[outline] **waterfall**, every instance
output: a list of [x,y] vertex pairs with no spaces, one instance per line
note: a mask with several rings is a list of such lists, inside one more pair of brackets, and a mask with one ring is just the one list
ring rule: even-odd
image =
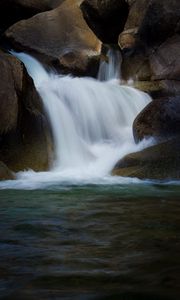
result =
[[[29,73],[33,79],[36,87],[43,101],[45,109],[49,117],[51,123],[55,144],[55,160],[51,171],[46,174],[55,175],[56,179],[64,176],[68,173],[71,178],[81,178],[82,181],[88,178],[102,177],[109,174],[117,160],[126,154],[141,148],[134,144],[132,130],[132,124],[136,116],[150,101],[150,96],[131,87],[121,86],[115,81],[102,82],[91,78],[74,78],[70,76],[62,76],[52,73],[48,73],[38,61],[26,54],[20,53],[13,53],[24,63]],[[118,74],[112,70],[115,66],[109,72],[109,74]]]
[[120,80],[120,75],[121,65],[122,59],[120,51],[116,49],[110,48],[107,53],[107,62],[106,60],[102,60],[100,64],[98,75],[98,80],[103,81],[108,81],[114,79]]

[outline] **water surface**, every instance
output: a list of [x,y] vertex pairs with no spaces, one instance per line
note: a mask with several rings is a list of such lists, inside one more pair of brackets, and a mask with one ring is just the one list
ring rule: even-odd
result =
[[43,299],[121,299],[125,300],[180,299],[180,213],[180,186],[175,184],[139,183],[135,184],[102,185],[66,186],[58,185],[52,186],[47,189],[31,190],[5,189],[0,191],[0,291],[1,299]]

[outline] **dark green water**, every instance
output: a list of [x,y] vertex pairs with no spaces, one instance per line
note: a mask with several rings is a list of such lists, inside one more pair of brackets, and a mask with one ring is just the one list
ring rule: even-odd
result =
[[100,299],[141,300],[180,299],[180,186],[162,185],[101,186],[67,187],[63,189],[54,188],[46,190],[27,191],[17,190],[0,190],[0,299],[36,299],[40,300],[53,299]]

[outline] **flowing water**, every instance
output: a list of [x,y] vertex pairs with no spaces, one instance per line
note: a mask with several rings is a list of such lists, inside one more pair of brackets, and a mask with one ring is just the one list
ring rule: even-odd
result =
[[59,182],[60,185],[65,182],[71,184],[95,183],[98,184],[115,182],[119,181],[123,183],[124,179],[116,178],[110,175],[115,163],[126,154],[134,151],[138,151],[153,141],[144,141],[137,146],[134,142],[132,131],[132,124],[136,116],[151,100],[148,95],[131,87],[124,86],[120,86],[116,79],[112,80],[112,76],[118,74],[115,70],[121,67],[116,64],[116,68],[114,62],[117,60],[117,53],[114,60],[113,52],[109,52],[110,57],[109,66],[105,68],[102,67],[102,73],[106,78],[111,80],[104,82],[90,78],[73,78],[69,76],[59,76],[53,73],[48,73],[38,61],[26,54],[14,54],[23,61],[27,68],[43,101],[45,109],[49,117],[51,123],[55,144],[55,160],[50,171],[42,173],[28,172],[20,173],[18,181],[12,182],[12,186],[27,187],[33,188],[33,185],[50,184]]
[[73,78],[69,76],[58,76],[52,73],[48,74],[38,62],[25,54],[16,54],[25,64],[43,100],[44,105],[51,122],[55,145],[55,160],[50,171],[36,173],[31,170],[19,173],[17,180],[0,182],[0,299],[35,300],[57,299],[88,300],[94,299],[141,300],[180,300],[180,259],[179,255],[180,243],[180,202],[180,182],[162,182],[142,181],[132,178],[111,177],[111,170],[118,159],[130,152],[139,150],[153,142],[145,141],[138,145],[134,144],[132,133],[132,122],[136,116],[150,100],[148,96],[129,87],[121,86],[113,77],[117,78],[113,63],[116,59],[110,51],[109,66],[111,73],[105,65],[101,70],[101,80],[110,79],[107,83],[88,78]]
[[114,79],[120,80],[121,74],[120,76],[121,65],[122,59],[120,51],[116,49],[109,49],[107,53],[107,61],[105,60],[100,63],[100,65],[98,75],[98,80],[103,81],[115,80]]

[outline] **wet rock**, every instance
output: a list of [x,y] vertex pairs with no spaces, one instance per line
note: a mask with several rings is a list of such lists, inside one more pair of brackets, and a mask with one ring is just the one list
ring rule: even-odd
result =
[[0,161],[0,181],[3,180],[10,180],[15,179],[15,175],[13,173],[4,163]]
[[[100,42],[89,28],[84,19],[77,3],[72,0],[65,1],[57,8],[53,10],[39,14],[27,20],[21,21],[8,29],[5,34],[5,41],[9,43],[15,50],[27,52],[39,59],[40,61],[49,66],[54,67],[64,73],[72,73],[76,75],[81,75],[85,74],[90,75],[88,70],[92,70],[92,61],[96,60],[100,53],[101,44]],[[97,69],[92,71],[96,73]]]
[[133,132],[136,143],[143,139],[151,136],[157,139],[167,139],[173,136],[180,135],[180,95],[176,95],[178,96],[166,97],[154,100],[150,103],[145,108],[136,118],[133,125]]
[[0,55],[0,71],[2,75],[0,82],[0,103],[1,107],[0,116],[0,161],[3,161],[8,167],[14,171],[18,171],[31,168],[37,171],[43,170],[47,170],[49,167],[52,150],[52,141],[48,121],[44,112],[41,100],[35,89],[32,79],[28,75],[22,64],[15,58],[8,54],[4,54],[1,50]]
[[126,177],[135,177],[141,179],[157,179],[161,180],[166,179],[180,179],[180,139],[176,138],[147,148],[141,151],[134,153],[132,153],[126,156],[117,163],[112,172],[113,175],[121,176]]
[[89,26],[103,43],[108,43],[110,44],[117,43],[118,36],[123,29],[128,13],[128,5],[125,0],[86,0],[82,2],[81,7],[84,17],[87,22]]

